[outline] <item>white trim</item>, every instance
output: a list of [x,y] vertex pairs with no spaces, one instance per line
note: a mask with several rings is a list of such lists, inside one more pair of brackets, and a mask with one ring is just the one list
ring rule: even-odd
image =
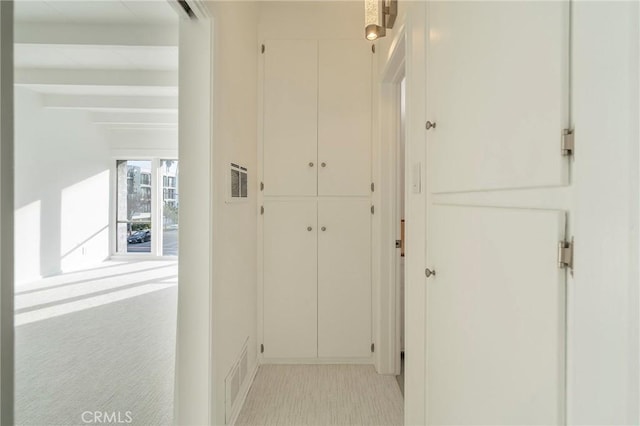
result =
[[13,79],[13,1],[0,1],[0,146],[0,192],[1,196],[0,217],[0,346],[0,424],[7,425],[14,423],[14,267],[14,164],[14,130]]
[[245,384],[244,382],[241,391],[240,389],[241,397],[239,403],[237,403],[233,413],[228,423],[229,426],[234,426],[245,403],[250,390],[255,380],[260,364],[261,363],[257,362],[256,363],[253,370],[249,377],[249,380],[245,380]]
[[[214,89],[216,81],[214,71],[215,43],[215,21],[208,13],[204,2],[197,0],[188,0],[191,5],[197,5],[200,21],[190,21],[186,18],[180,20],[180,64],[198,61],[202,68],[191,72],[183,70],[180,74],[180,88],[179,105],[190,105],[194,97],[200,107],[206,105],[209,110],[196,110],[195,113],[205,113],[207,118],[203,123],[207,125],[207,141],[202,140],[194,141],[187,137],[188,125],[179,126],[179,141],[180,160],[182,164],[181,178],[183,182],[188,174],[206,173],[208,181],[202,182],[199,204],[206,206],[198,210],[195,195],[189,205],[193,214],[204,219],[200,224],[183,221],[179,240],[185,241],[185,228],[201,227],[207,236],[206,249],[198,251],[196,247],[192,257],[184,244],[180,247],[179,280],[183,285],[179,286],[176,344],[176,365],[174,401],[174,424],[214,424],[216,411],[214,386],[215,380],[213,344],[217,337],[213,335],[213,265],[215,258],[213,251],[214,226],[212,189],[215,170],[213,162],[213,133],[215,116],[214,105]],[[194,75],[201,77],[204,85],[196,97],[195,82],[187,78]],[[196,40],[196,30],[201,30],[202,36],[197,45],[189,44],[194,40],[187,40],[187,35]],[[179,112],[179,122],[189,116],[183,107]],[[182,214],[184,219],[185,207],[185,193],[183,184],[182,199]],[[207,164],[205,172],[192,163]],[[183,155],[188,144],[191,148],[188,155]],[[204,79],[201,75],[205,70],[207,75]],[[192,96],[186,100],[185,94]]]
[[262,358],[260,364],[263,365],[330,365],[346,364],[369,365],[375,365],[375,361],[373,356],[368,358]]
[[111,158],[118,160],[128,158],[136,160],[150,160],[154,158],[158,158],[164,160],[178,160],[178,149],[113,149],[111,152]]
[[405,74],[406,42],[405,26],[401,25],[392,43],[383,71],[380,75],[379,92],[380,101],[379,108],[380,136],[379,140],[380,162],[379,197],[381,206],[380,223],[378,234],[380,248],[378,266],[380,277],[380,327],[378,365],[378,372],[382,374],[400,374],[400,345],[398,285],[397,279],[398,255],[394,242],[399,236],[399,219],[397,209],[397,178],[398,162],[406,160],[397,158],[400,127],[399,117],[400,105],[400,84]]

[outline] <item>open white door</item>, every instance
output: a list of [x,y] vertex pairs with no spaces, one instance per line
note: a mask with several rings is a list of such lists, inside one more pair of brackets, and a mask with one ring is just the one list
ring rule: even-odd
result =
[[564,419],[565,333],[565,271],[558,266],[558,242],[564,239],[565,213],[557,211],[452,206],[435,206],[431,216],[432,253],[433,264],[437,266],[436,275],[427,280],[427,384],[427,425],[523,424],[562,424]]

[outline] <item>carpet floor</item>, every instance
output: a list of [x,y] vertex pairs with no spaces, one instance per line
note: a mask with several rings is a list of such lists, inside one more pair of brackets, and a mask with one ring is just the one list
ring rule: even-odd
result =
[[235,425],[240,426],[262,426],[289,425],[293,426],[360,425],[378,425],[391,426],[403,424],[403,399],[395,377],[376,374],[373,366],[367,365],[262,365],[259,370]]
[[[95,270],[55,277],[16,288],[16,356],[15,422],[19,425],[80,425],[89,423],[114,424],[119,421],[134,425],[168,425],[172,424],[177,296],[177,262],[158,262],[148,261],[111,264]],[[102,421],[96,422],[96,411]]]

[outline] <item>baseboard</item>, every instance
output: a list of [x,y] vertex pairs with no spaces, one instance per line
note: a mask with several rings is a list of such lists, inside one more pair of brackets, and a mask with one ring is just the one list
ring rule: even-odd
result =
[[260,364],[280,364],[303,365],[321,365],[326,364],[330,365],[341,364],[360,364],[373,365],[375,360],[371,357],[367,358],[263,358],[259,360]]
[[260,364],[259,362],[256,362],[254,368],[249,377],[245,382],[241,391],[241,397],[236,405],[232,415],[228,424],[230,426],[234,426],[242,409],[244,405],[249,392],[254,381]]

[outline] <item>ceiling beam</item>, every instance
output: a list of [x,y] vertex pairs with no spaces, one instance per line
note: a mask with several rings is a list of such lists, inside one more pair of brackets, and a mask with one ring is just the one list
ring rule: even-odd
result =
[[17,68],[15,72],[14,82],[18,85],[74,85],[97,86],[128,86],[151,87],[178,87],[178,71],[121,70],[105,69],[101,70],[91,69],[56,69],[34,68]]
[[178,29],[176,25],[137,24],[99,24],[37,23],[21,22],[15,25],[14,42],[28,44],[94,45],[115,46],[178,46]]
[[108,112],[94,112],[92,114],[94,123],[97,124],[128,126],[136,125],[139,126],[152,125],[172,127],[178,125],[178,114],[170,112],[142,113]]
[[43,96],[43,106],[48,108],[71,109],[82,109],[96,111],[117,111],[144,112],[161,111],[178,112],[178,98],[173,96],[109,96],[87,95],[72,95],[48,94]]

